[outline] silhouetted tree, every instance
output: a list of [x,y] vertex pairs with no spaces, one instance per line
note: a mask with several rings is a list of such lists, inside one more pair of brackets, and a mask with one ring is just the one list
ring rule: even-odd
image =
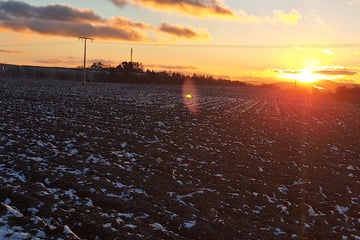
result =
[[100,62],[95,62],[89,67],[92,69],[101,70],[107,67],[102,63]]
[[137,72],[140,73],[144,72],[143,69],[143,64],[138,62],[130,62],[124,61],[119,65],[115,68],[119,71],[121,71],[125,73]]

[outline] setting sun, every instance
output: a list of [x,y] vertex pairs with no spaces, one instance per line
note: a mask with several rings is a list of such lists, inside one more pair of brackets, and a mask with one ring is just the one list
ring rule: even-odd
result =
[[312,83],[317,81],[317,76],[311,71],[313,70],[308,69],[304,69],[296,76],[296,80],[300,81],[298,82],[308,83]]
[[294,80],[300,83],[313,83],[320,79],[321,77],[318,73],[314,72],[314,70],[310,68],[303,68],[305,69],[289,70],[284,70],[280,71],[280,75],[278,75],[278,79],[279,78],[290,80]]

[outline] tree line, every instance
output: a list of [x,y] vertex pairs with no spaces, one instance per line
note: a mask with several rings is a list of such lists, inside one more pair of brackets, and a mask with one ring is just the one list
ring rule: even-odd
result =
[[[186,79],[190,79],[197,85],[247,86],[253,86],[243,82],[235,81],[231,81],[227,79],[218,78],[208,75],[195,74],[189,75],[177,72],[168,72],[164,71],[156,72],[152,70],[144,70],[143,64],[136,62],[127,62],[125,61],[115,67],[106,65],[100,62],[94,63],[88,68],[88,73],[89,81],[109,82],[118,83],[139,83],[162,84],[173,84],[182,85]],[[83,79],[83,71],[81,67],[77,68],[62,68],[46,67],[24,66],[10,65],[5,64],[0,65],[1,69],[0,77],[3,78],[16,79],[20,78],[31,79],[48,79],[82,81]],[[318,97],[330,99],[346,103],[355,103],[360,104],[360,87],[354,87],[350,88],[341,86],[332,92],[323,92],[313,93]],[[277,89],[276,84],[260,86],[264,89]],[[286,94],[292,94],[295,98],[297,94],[287,89]],[[303,95],[303,93],[298,95]]]
[[90,66],[90,69],[99,70],[95,74],[96,81],[108,82],[127,83],[143,83],[166,84],[182,84],[187,79],[191,79],[195,83],[201,85],[247,85],[246,83],[237,81],[233,81],[226,79],[220,78],[216,78],[210,75],[198,74],[187,75],[182,73],[177,72],[173,72],[161,71],[157,72],[149,69],[145,71],[142,63],[136,62],[129,62],[125,61],[115,67],[110,66],[106,66],[100,62],[94,63]]

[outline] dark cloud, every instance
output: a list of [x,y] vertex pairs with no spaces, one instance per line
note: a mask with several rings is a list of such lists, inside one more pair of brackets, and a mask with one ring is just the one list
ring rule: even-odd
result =
[[31,31],[41,34],[63,36],[69,37],[84,36],[89,36],[104,39],[112,39],[134,41],[141,41],[146,39],[144,33],[134,28],[140,28],[140,23],[135,23],[133,27],[130,20],[127,25],[113,25],[107,20],[100,17],[90,10],[86,10],[71,8],[67,6],[57,5],[50,5],[43,7],[36,7],[22,2],[14,1],[0,1],[0,28],[16,31]]
[[[325,75],[331,76],[342,75],[350,76],[358,74],[356,73],[358,72],[346,69],[339,69],[330,67],[326,67],[325,70],[323,67],[323,70],[315,70],[311,71],[313,75],[314,74]],[[303,70],[301,69],[295,70],[287,69],[289,70],[279,69],[271,69],[270,71],[272,72],[286,74],[300,74]]]
[[129,2],[129,0],[110,0],[111,2],[120,7],[122,7],[128,4]]
[[332,75],[330,76],[337,75],[344,75],[349,76],[356,75],[357,73],[357,72],[344,69],[342,70],[327,70],[315,71],[314,73],[318,74],[327,75]]
[[4,28],[10,29],[15,31],[30,30],[37,33],[51,35],[64,36],[68,37],[83,36],[90,36],[102,39],[118,39],[125,40],[140,41],[145,38],[142,34],[137,31],[131,29],[123,28],[125,29],[116,28],[104,25],[96,26],[90,24],[82,23],[60,22],[50,22],[42,20],[33,19],[25,21],[21,21],[17,20],[9,20],[0,22],[0,26]]
[[50,5],[43,7],[35,7],[23,2],[11,1],[0,1],[0,9],[4,15],[8,18],[20,18],[49,20],[64,21],[87,22],[102,22],[106,21],[96,14],[91,10],[86,9],[86,10],[75,9],[68,6],[62,5]]
[[218,0],[109,0],[117,5],[121,7],[130,2],[137,5],[148,7],[158,10],[169,11],[169,10],[181,12],[185,14],[191,15],[197,17],[209,17],[232,18],[236,18],[236,14],[230,9],[222,4],[222,2]]
[[289,74],[297,74],[301,73],[301,70],[294,70],[286,69],[288,70],[284,69],[271,69],[268,71],[276,73]]
[[198,32],[190,28],[174,25],[170,25],[166,23],[163,23],[159,28],[160,31],[172,35],[183,38],[191,39],[200,38],[207,38],[209,37],[207,33],[202,32]]
[[[9,30],[20,32],[34,32],[39,34],[69,37],[85,36],[92,37],[96,39],[107,39],[131,41],[144,41],[149,40],[146,31],[159,31],[181,38],[191,39],[208,38],[208,33],[202,30],[198,31],[187,27],[172,25],[165,23],[158,28],[154,27],[142,22],[135,22],[123,17],[116,17],[109,19],[105,19],[88,9],[78,9],[63,5],[34,6],[20,1],[0,1],[0,29]],[[209,5],[216,7],[217,1],[211,0],[206,3],[198,0],[172,1],[163,0],[165,1],[153,1],[158,3],[167,5],[172,4],[188,5],[202,7]],[[122,4],[126,4],[128,1],[113,0],[117,5]]]

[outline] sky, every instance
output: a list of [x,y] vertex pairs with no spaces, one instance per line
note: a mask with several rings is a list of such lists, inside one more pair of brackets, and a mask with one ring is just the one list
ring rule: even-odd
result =
[[358,25],[360,21],[360,0],[254,0],[248,1],[230,0],[54,0],[50,2],[44,0],[0,1],[0,63],[31,65],[76,67],[82,65],[84,42],[77,38],[81,36],[94,38],[87,45],[87,63],[100,62],[114,66],[130,59],[130,51],[133,47],[133,60],[141,63],[148,69],[158,71],[177,71],[190,74],[205,74],[237,80],[265,82],[288,80],[310,81],[323,79],[343,82],[360,83],[360,29]]

